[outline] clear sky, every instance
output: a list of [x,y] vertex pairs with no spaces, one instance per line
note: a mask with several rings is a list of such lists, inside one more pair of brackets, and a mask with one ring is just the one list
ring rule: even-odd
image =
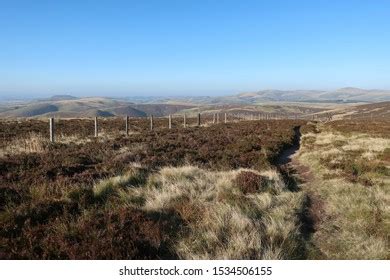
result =
[[0,0],[0,95],[12,95],[16,97],[30,95],[38,96],[60,94],[89,95],[186,95],[190,94],[203,95],[232,93],[273,88],[282,89],[333,89],[346,86],[390,89],[390,1],[384,0],[324,1],[318,0],[296,1],[254,0],[218,1],[188,0],[98,1],[69,0],[57,1],[35,1]]

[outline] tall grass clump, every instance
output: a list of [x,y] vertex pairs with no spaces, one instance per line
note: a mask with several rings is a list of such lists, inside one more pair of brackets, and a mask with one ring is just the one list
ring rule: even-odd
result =
[[[174,248],[180,258],[185,259],[288,259],[303,258],[305,249],[302,242],[298,214],[303,206],[303,193],[293,193],[288,191],[276,171],[269,171],[261,173],[253,170],[239,170],[223,172],[212,172],[190,166],[175,168],[165,168],[150,177],[145,187],[127,189],[126,194],[121,196],[129,203],[146,211],[162,211],[166,209],[175,209],[186,223],[186,230],[180,233]],[[144,202],[140,206],[133,203],[137,199],[142,198]]]
[[120,190],[127,187],[135,187],[145,182],[146,178],[146,174],[142,170],[136,169],[132,169],[125,174],[113,177],[102,180],[93,186],[93,195],[96,200],[101,201],[106,201],[110,196],[114,196],[119,194]]

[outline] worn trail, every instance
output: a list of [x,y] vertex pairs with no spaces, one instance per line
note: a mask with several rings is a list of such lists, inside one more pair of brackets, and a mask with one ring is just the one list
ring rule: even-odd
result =
[[[280,173],[281,174],[286,185],[291,191],[302,191],[302,184],[310,183],[313,178],[310,172],[310,168],[299,163],[295,156],[296,156],[300,149],[301,143],[301,136],[300,127],[295,127],[294,130],[295,134],[293,144],[292,146],[282,151],[276,159],[274,163]],[[301,225],[301,233],[306,245],[306,251],[310,250],[311,251],[315,250],[311,244],[310,240],[315,231],[315,218],[312,213],[315,213],[314,204],[315,198],[306,189],[305,191],[304,203],[301,214],[299,213]],[[305,255],[309,255],[307,251]]]

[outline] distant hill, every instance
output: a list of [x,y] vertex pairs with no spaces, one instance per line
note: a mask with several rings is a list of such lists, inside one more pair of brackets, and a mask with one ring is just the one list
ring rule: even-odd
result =
[[390,101],[390,91],[386,90],[367,90],[349,87],[347,88],[343,88],[333,91],[304,90],[287,91],[275,90],[265,90],[252,93],[248,93],[238,94],[236,97],[252,103],[262,101],[288,101],[311,102],[331,102],[342,103],[365,102],[371,102]]
[[81,98],[65,95],[58,96],[54,96],[50,99],[40,100],[29,102],[15,104],[11,103],[2,104],[0,107],[0,117],[10,118],[15,117],[61,117],[65,118],[88,117],[93,117],[97,116],[106,117],[117,116],[144,117],[148,115],[153,115],[157,117],[175,113],[184,109],[192,108],[193,106],[184,105],[156,104],[136,104],[126,101],[100,97]]
[[79,98],[69,95],[55,95],[53,96],[48,100],[54,101],[65,100],[74,100]]
[[292,104],[280,102],[280,103],[269,104],[255,105],[233,105],[235,104],[227,105],[206,105],[199,108],[193,108],[184,110],[190,117],[200,112],[203,114],[207,114],[211,115],[215,113],[225,112],[229,114],[237,114],[251,116],[249,115],[257,116],[260,114],[271,114],[281,116],[297,116],[310,115],[319,113],[324,112],[329,110],[329,106],[321,106],[313,104],[303,104],[298,103]]
[[146,113],[148,115],[165,116],[171,114],[173,114],[182,110],[187,109],[193,108],[195,106],[187,105],[166,104],[134,104],[136,105],[132,105],[132,107]]
[[331,91],[309,90],[266,90],[242,93],[234,95],[213,97],[203,96],[196,96],[177,98],[138,98],[137,105],[129,99],[120,99],[97,97],[78,98],[70,95],[57,95],[45,100],[5,102],[0,104],[0,117],[45,117],[52,116],[68,118],[72,117],[117,116],[144,117],[150,115],[158,117],[184,111],[195,114],[196,111],[211,112],[223,109],[232,112],[266,112],[284,114],[296,114],[303,115],[318,114],[329,110],[329,106],[336,110],[340,110],[340,106],[372,103],[385,102],[390,102],[390,90],[370,90],[349,87]]
[[146,117],[148,114],[145,112],[137,109],[130,105],[128,106],[118,107],[112,110],[115,115],[125,116],[142,117]]
[[350,87],[348,87],[335,90],[336,91],[306,90],[263,90],[255,92],[246,92],[233,95],[216,97],[193,97],[164,100],[167,103],[198,104],[198,105],[211,104],[219,105],[228,104],[254,105],[269,102],[296,102],[319,103],[345,103],[368,102],[375,102],[390,101],[390,90],[368,90]]
[[39,115],[43,115],[49,113],[58,112],[59,108],[56,105],[48,103],[40,103],[36,104],[29,104],[25,106],[18,106],[17,109],[12,110],[8,110],[4,112],[0,113],[0,116],[4,115],[8,117],[33,117]]

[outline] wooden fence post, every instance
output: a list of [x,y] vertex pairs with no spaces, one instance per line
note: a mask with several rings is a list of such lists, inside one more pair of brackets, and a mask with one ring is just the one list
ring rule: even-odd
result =
[[129,134],[129,116],[126,116],[125,121],[125,131],[127,137]]
[[202,114],[198,113],[197,122],[197,126],[200,126],[201,122],[201,115]]
[[216,122],[216,114],[214,112],[213,117],[213,124],[217,123]]
[[218,125],[219,124],[220,118],[220,116],[218,112],[216,118],[217,119],[216,121]]
[[184,114],[183,117],[183,127],[186,128],[186,114]]
[[55,141],[55,131],[54,122],[54,118],[49,118],[49,122],[50,136],[50,142],[54,143]]
[[150,118],[150,130],[153,130],[153,115],[151,115]]
[[98,137],[98,119],[96,116],[94,121],[95,127],[95,135],[93,136]]
[[226,125],[227,121],[227,113],[225,113],[224,116],[224,122]]
[[169,115],[168,121],[169,123],[169,129],[173,128],[172,127],[172,115]]

